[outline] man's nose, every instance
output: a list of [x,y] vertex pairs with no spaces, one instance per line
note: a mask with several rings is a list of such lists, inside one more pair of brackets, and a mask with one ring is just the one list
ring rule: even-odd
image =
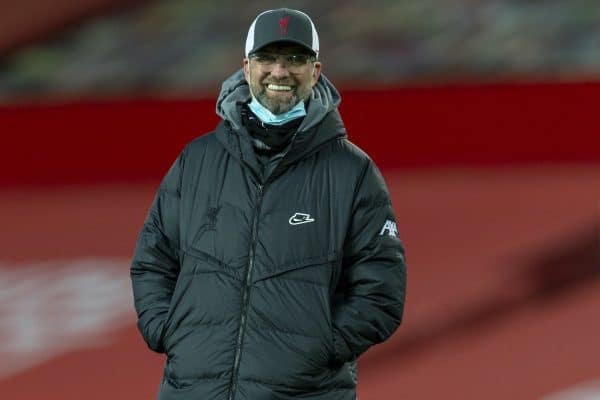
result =
[[289,76],[289,71],[287,67],[286,62],[280,58],[274,63],[274,64],[271,71],[271,75],[277,78],[282,78],[288,76]]

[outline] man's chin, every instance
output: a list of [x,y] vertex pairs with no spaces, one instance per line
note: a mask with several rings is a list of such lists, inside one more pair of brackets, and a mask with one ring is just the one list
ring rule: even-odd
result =
[[290,110],[298,103],[296,102],[292,104],[292,102],[279,103],[273,102],[269,102],[267,106],[267,107],[273,114],[277,115],[282,114]]

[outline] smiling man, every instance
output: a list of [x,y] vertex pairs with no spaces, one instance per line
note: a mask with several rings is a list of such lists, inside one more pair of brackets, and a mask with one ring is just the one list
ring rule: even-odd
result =
[[277,43],[269,45],[250,55],[244,61],[244,72],[247,83],[248,82],[253,99],[251,103],[251,107],[266,107],[272,114],[284,114],[295,108],[304,109],[303,103],[309,99],[312,89],[320,75],[321,63],[316,61],[316,55],[299,45],[287,43]]
[[321,72],[318,34],[309,16],[296,10],[281,9],[262,12],[251,25],[247,36],[243,66],[223,83],[216,110],[222,121],[214,131],[188,143],[163,180],[140,233],[130,271],[140,332],[150,349],[167,355],[158,400],[200,399],[205,400],[356,400],[357,360],[368,348],[389,338],[400,324],[404,305],[406,274],[404,255],[390,198],[382,176],[368,156],[349,141],[338,109],[340,94]]

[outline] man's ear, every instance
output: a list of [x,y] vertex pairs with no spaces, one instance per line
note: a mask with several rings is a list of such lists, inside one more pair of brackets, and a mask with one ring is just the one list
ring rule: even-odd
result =
[[246,81],[249,81],[249,60],[248,58],[244,58],[243,61],[243,68],[244,74]]
[[317,82],[319,78],[321,71],[321,63],[317,61],[318,62],[314,62],[313,66],[313,70],[311,80],[312,86],[314,86]]

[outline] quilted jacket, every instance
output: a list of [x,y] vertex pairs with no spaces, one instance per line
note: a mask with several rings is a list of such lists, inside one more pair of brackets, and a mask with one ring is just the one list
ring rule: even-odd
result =
[[130,270],[139,330],[150,348],[167,356],[158,398],[162,400],[284,400],[300,398],[310,400],[354,400],[356,396],[356,360],[368,348],[389,338],[400,324],[404,305],[406,273],[403,247],[399,239],[392,205],[382,176],[367,155],[349,141],[337,108],[341,96],[323,75],[313,90],[306,116],[292,142],[281,156],[264,166],[256,159],[251,138],[239,119],[240,105],[249,99],[248,87],[240,70],[224,83],[216,108],[222,120],[214,132],[199,137],[186,146],[163,179],[139,235]]

